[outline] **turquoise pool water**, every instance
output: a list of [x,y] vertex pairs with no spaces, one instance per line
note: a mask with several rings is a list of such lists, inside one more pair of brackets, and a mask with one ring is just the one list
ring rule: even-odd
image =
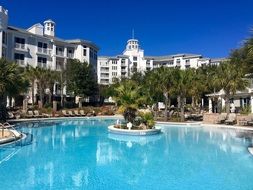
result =
[[14,145],[0,147],[0,189],[7,190],[19,189],[23,190],[38,189],[82,189],[93,190],[97,189],[110,190],[132,190],[138,189],[183,190],[253,190],[253,157],[248,153],[247,148],[252,143],[252,139],[232,130],[177,126],[162,127],[163,133],[155,136],[141,137],[130,137],[108,134],[107,129],[108,125],[115,123],[115,119],[90,119],[88,120],[71,120],[20,124],[20,130],[29,134],[27,139]]

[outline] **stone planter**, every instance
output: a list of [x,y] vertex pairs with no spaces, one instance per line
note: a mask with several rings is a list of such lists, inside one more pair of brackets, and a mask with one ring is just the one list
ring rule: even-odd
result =
[[161,128],[155,127],[157,128],[151,129],[141,130],[137,130],[121,129],[117,128],[113,125],[109,126],[108,127],[108,131],[111,133],[118,134],[127,135],[142,136],[153,135],[161,133]]

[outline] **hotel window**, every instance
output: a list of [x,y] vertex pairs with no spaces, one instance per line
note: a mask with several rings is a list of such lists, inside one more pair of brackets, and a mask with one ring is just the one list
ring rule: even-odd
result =
[[6,48],[2,47],[2,57],[6,58]]
[[137,61],[137,57],[133,57],[133,61]]
[[168,65],[173,65],[174,64],[173,61],[168,61]]
[[83,56],[86,56],[87,54],[87,50],[85,49],[83,49]]
[[125,59],[123,59],[122,58],[121,63],[125,63]]
[[3,31],[2,34],[2,42],[3,44],[7,44],[7,36],[5,31]]
[[185,62],[186,64],[190,64],[190,60],[188,59],[186,59]]
[[23,38],[15,37],[15,43],[21,44],[25,44],[25,39]]
[[180,59],[176,59],[176,63],[179,64],[181,63]]
[[21,65],[24,65],[24,54],[15,53],[14,56],[14,58],[16,62],[17,63]]
[[46,68],[47,64],[47,59],[42,57],[38,57],[37,60],[37,66],[42,68]]
[[117,76],[117,72],[112,72],[112,76]]
[[63,47],[56,47],[56,54],[59,55],[63,56],[64,54],[64,52]]
[[117,60],[112,60],[112,64],[117,64]]

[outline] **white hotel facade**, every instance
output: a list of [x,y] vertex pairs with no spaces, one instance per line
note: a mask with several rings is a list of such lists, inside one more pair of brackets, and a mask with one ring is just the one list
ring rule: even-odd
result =
[[[59,71],[63,69],[68,59],[77,59],[81,61],[81,62],[85,61],[93,65],[94,70],[96,73],[97,65],[97,53],[99,49],[97,45],[89,41],[80,39],[67,40],[61,39],[55,36],[56,26],[55,22],[51,20],[44,21],[43,25],[39,23],[35,24],[28,29],[24,29],[8,25],[8,11],[1,6],[0,7],[0,57],[18,63],[20,66],[25,67],[29,65],[33,67],[37,67],[48,68]],[[53,94],[56,95],[58,91],[55,85],[55,88]]]
[[127,43],[126,47],[122,55],[112,57],[106,56],[99,56],[97,65],[98,81],[99,84],[107,85],[113,83],[114,78],[120,79],[126,77],[130,77],[132,73],[136,71],[140,72],[144,72],[156,68],[163,66],[170,67],[178,67],[182,69],[193,68],[197,68],[203,65],[212,64],[219,64],[223,59],[217,59],[203,58],[202,55],[196,54],[178,54],[163,56],[144,56],[144,51],[140,47],[138,39],[129,39]]

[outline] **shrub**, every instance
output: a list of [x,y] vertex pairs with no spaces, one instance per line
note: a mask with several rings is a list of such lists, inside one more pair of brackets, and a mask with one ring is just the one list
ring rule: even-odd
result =
[[140,112],[139,115],[141,117],[142,121],[142,123],[146,125],[148,128],[152,128],[155,124],[154,117],[152,113],[153,112]]
[[136,117],[136,112],[137,110],[135,108],[127,107],[124,112],[123,115],[125,120],[129,122],[134,123],[134,121]]

